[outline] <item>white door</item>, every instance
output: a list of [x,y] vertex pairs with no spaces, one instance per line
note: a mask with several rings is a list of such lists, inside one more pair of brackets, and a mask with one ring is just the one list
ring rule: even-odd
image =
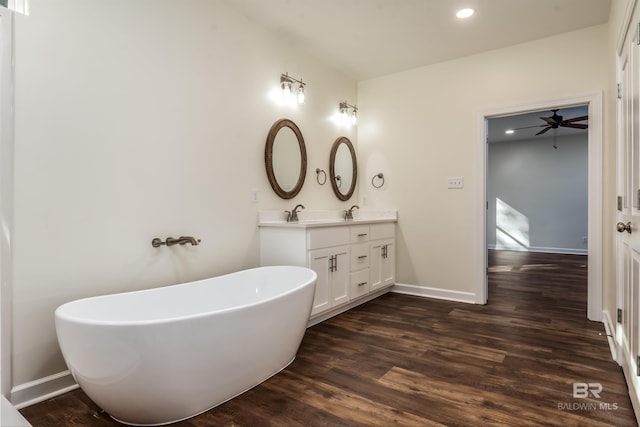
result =
[[629,395],[638,395],[638,352],[640,341],[639,313],[640,305],[639,285],[640,281],[640,106],[639,102],[640,74],[640,52],[638,28],[640,21],[640,11],[636,6],[618,61],[618,80],[620,85],[618,99],[617,178],[617,224],[611,224],[617,231],[617,311],[613,320],[616,324],[615,338],[617,350],[617,358],[625,373],[625,377],[631,390],[636,390]]

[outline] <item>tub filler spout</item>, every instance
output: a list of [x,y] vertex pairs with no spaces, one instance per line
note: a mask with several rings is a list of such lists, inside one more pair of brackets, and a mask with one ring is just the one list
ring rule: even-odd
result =
[[168,246],[172,246],[178,244],[183,245],[187,243],[189,243],[194,246],[199,244],[202,241],[191,236],[182,236],[176,239],[169,236],[166,240],[166,245]]

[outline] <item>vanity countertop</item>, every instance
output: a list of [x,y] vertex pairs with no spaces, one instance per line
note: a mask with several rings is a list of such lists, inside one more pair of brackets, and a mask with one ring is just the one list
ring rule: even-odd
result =
[[343,217],[343,211],[299,211],[299,222],[286,222],[286,215],[281,211],[260,211],[258,217],[258,227],[265,227],[302,228],[315,228],[331,226],[345,226],[363,224],[384,223],[397,222],[397,211],[393,210],[387,210],[383,211],[354,211],[354,220],[345,220]]

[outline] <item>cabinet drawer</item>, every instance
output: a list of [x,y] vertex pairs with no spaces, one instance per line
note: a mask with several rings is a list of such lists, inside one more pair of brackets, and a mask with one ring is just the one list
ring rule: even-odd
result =
[[355,271],[363,269],[369,267],[370,249],[369,243],[359,243],[351,245],[351,271]]
[[381,224],[374,224],[370,225],[370,239],[373,240],[389,238],[395,237],[395,223],[385,223]]
[[370,232],[369,225],[361,225],[357,226],[353,226],[349,227],[350,229],[350,243],[358,243],[365,242],[369,241],[369,237]]
[[366,294],[370,293],[369,272],[368,268],[357,272],[351,273],[351,281],[350,298],[353,299]]
[[338,227],[316,228],[308,231],[308,242],[307,240],[308,248],[310,250],[321,248],[343,245],[349,244],[349,227],[340,226]]

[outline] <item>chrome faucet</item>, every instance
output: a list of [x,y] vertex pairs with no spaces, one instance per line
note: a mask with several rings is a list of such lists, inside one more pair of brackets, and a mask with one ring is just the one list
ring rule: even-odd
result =
[[355,208],[359,209],[359,206],[355,205],[348,209],[350,210],[345,210],[344,213],[344,219],[347,220],[353,220],[353,209]]
[[192,245],[198,245],[202,241],[199,239],[195,239],[194,237],[190,236],[182,236],[178,238],[167,237],[166,242],[165,242],[167,246],[172,246],[177,244],[184,245],[184,244],[189,243]]
[[292,211],[285,211],[287,214],[287,222],[298,222],[299,218],[298,217],[298,208],[302,209],[306,209],[303,205],[299,204],[297,205],[296,205]]

